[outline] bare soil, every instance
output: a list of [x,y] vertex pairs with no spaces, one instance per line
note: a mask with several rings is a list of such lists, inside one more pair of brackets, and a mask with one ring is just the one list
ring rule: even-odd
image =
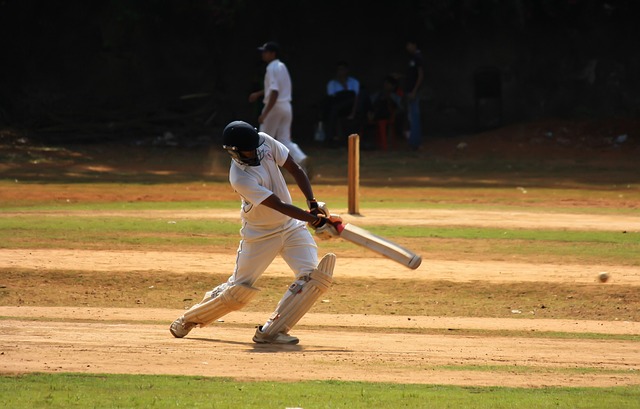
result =
[[[234,377],[243,380],[348,380],[374,382],[541,387],[546,386],[607,386],[640,385],[640,322],[605,317],[601,320],[544,319],[533,317],[494,318],[308,313],[293,331],[302,341],[296,346],[256,345],[251,340],[255,325],[262,323],[270,311],[235,312],[207,328],[196,329],[185,339],[172,338],[167,325],[183,311],[175,308],[107,308],[84,306],[42,307],[32,299],[28,306],[0,305],[0,373],[55,372],[170,374]],[[197,183],[185,185],[179,182],[203,176],[209,180],[224,180],[225,167],[216,160],[188,160],[194,152],[128,147],[129,156],[117,155],[118,147],[102,146],[45,149],[11,142],[0,151],[5,159],[0,168],[5,178],[16,178],[16,187],[1,190],[3,200],[16,203],[108,202],[112,201],[235,200],[233,192]],[[588,173],[604,186],[637,181],[637,176],[628,176],[637,166],[638,138],[637,127],[630,130],[598,123],[597,128],[550,122],[531,126],[513,127],[473,138],[457,138],[428,144],[417,159],[441,155],[450,161],[491,156],[539,160],[550,154],[562,157],[563,163],[582,164],[590,159],[604,171]],[[434,281],[508,283],[523,283],[534,288],[542,283],[620,286],[640,289],[640,272],[634,266],[425,259],[418,270],[412,271],[379,257],[340,257],[335,277],[374,280],[395,278],[398,286],[419,281],[428,286]],[[229,271],[234,259],[229,255],[184,251],[142,251],[54,249],[0,249],[0,269],[47,271],[65,270],[99,272],[128,271],[182,273],[188,281],[190,272]],[[509,228],[638,231],[640,223],[636,212],[591,214],[549,212],[533,200],[532,211],[502,212],[471,210],[407,210],[389,217],[388,210],[363,210],[363,216],[345,216],[350,222],[371,224],[489,226]],[[567,202],[549,197],[545,205],[585,207],[595,203],[599,207],[637,209],[637,201],[617,197],[617,193],[608,200],[595,202],[586,196]],[[208,218],[237,219],[236,211],[135,212],[135,217]],[[316,166],[316,181],[340,180],[342,169]],[[462,173],[418,180],[445,184],[466,177]],[[265,275],[283,276],[289,269],[278,259]],[[585,186],[579,174],[569,180],[553,180],[549,185]],[[130,179],[135,178],[151,184],[113,186],[100,183]],[[63,212],[3,212],[2,218],[32,213],[55,217]],[[612,272],[612,279],[606,284],[595,282],[599,271]],[[618,147],[611,141],[621,132],[630,135],[626,143]],[[484,185],[483,175],[468,175],[474,187]],[[346,188],[319,184],[319,192]],[[461,190],[458,202],[475,202]],[[507,176],[503,176],[486,184],[504,184]],[[127,212],[104,212],[105,216],[131,215]],[[178,184],[154,186],[165,178]],[[397,194],[412,198],[413,192],[408,190]],[[490,204],[493,198],[481,195],[480,200]],[[393,182],[395,193],[404,191]],[[56,283],[46,283],[55,293]],[[78,218],[90,214],[75,211]]]
[[[311,380],[326,379],[360,381],[468,385],[492,385],[533,387],[552,386],[610,386],[637,385],[640,380],[637,342],[612,340],[495,337],[455,335],[455,327],[503,328],[507,330],[529,326],[539,331],[560,328],[639,333],[637,323],[583,323],[579,322],[527,323],[517,320],[464,320],[417,317],[411,324],[451,328],[452,334],[434,335],[389,331],[403,318],[384,316],[319,316],[308,314],[294,333],[302,339],[297,346],[267,346],[251,343],[254,328],[243,324],[256,322],[260,317],[237,312],[225,317],[225,322],[194,331],[185,339],[173,339],[166,325],[149,324],[148,321],[172,320],[179,311],[163,310],[100,310],[77,308],[43,310],[24,308],[9,310],[0,306],[0,315],[17,317],[1,321],[2,373],[41,372],[129,373],[223,376],[246,380]],[[38,316],[38,321],[26,320],[29,316]],[[88,323],[77,319],[92,319]],[[328,325],[341,328],[323,328]]]
[[[40,372],[145,373],[226,376],[242,379],[282,380],[323,379],[465,385],[542,386],[607,386],[640,384],[640,351],[637,340],[583,338],[580,334],[615,334],[640,335],[640,323],[627,321],[560,320],[376,315],[308,313],[295,331],[302,341],[299,346],[264,346],[251,343],[253,327],[265,319],[269,312],[240,312],[231,314],[209,328],[195,329],[186,339],[174,339],[167,330],[169,323],[182,312],[176,309],[5,306],[0,308],[0,373]],[[640,287],[640,275],[635,267],[512,263],[508,262],[425,260],[419,270],[413,271],[379,257],[366,258],[340,258],[334,275],[342,280],[354,277],[371,279],[423,280],[426,286],[433,280],[531,283],[533,287],[542,282],[575,283],[596,283],[598,271],[611,271],[615,285]],[[11,268],[45,271],[148,271],[190,274],[196,271],[230,271],[234,261],[230,255],[187,252],[177,252],[45,249],[0,249],[0,269]],[[589,219],[550,215],[543,220],[568,229],[600,228],[618,224],[620,228],[638,222],[633,217],[606,215]],[[489,226],[499,224],[498,220],[464,211],[446,211],[450,220]],[[575,337],[556,337],[496,336],[493,331],[518,331],[575,333]],[[278,258],[264,275],[284,276],[289,268]],[[530,227],[534,214],[524,214],[505,223]],[[487,335],[456,335],[456,330],[489,330]],[[446,334],[411,333],[424,328],[448,329]],[[411,223],[411,213],[403,213],[400,223]],[[219,212],[209,217],[234,217],[229,214]],[[372,211],[369,217],[389,220]],[[188,211],[179,217],[195,216]],[[139,217],[151,217],[143,212]]]

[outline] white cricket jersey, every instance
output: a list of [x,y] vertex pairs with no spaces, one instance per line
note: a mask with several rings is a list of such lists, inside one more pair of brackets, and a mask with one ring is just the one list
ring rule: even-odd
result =
[[273,90],[278,91],[278,95],[277,102],[285,101],[290,102],[292,99],[292,84],[288,70],[285,64],[278,59],[276,59],[267,64],[264,80],[264,98],[263,102],[267,104],[270,95]]
[[266,142],[257,149],[263,154],[260,166],[254,166],[242,165],[232,159],[229,175],[229,180],[233,188],[242,197],[241,216],[243,224],[241,233],[244,239],[256,239],[279,231],[297,221],[281,213],[261,204],[265,199],[274,194],[284,202],[289,204],[293,202],[284,178],[280,169],[284,164],[289,154],[288,148],[267,134],[260,131]]

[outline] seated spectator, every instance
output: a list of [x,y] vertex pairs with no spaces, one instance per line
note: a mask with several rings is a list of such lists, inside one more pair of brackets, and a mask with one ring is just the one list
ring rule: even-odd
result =
[[349,68],[346,62],[342,61],[337,64],[336,75],[334,79],[330,80],[327,84],[327,94],[323,106],[323,119],[326,124],[327,143],[331,146],[338,146],[343,145],[349,133],[357,132],[358,126],[358,111],[360,91],[360,84],[358,80],[349,75]]
[[371,98],[371,106],[368,115],[368,119],[370,120],[391,119],[397,117],[396,113],[402,108],[402,98],[398,91],[398,80],[390,74],[384,78],[381,90],[373,94]]
[[381,90],[373,94],[367,112],[367,118],[369,123],[373,128],[373,132],[376,136],[376,144],[378,148],[386,150],[389,144],[394,144],[396,137],[402,134],[403,121],[402,108],[402,96],[399,88],[397,79],[392,75],[388,75],[383,80]]

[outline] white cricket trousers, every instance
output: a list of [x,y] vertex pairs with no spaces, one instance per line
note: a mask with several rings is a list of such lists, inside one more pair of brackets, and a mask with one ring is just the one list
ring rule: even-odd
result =
[[285,145],[289,150],[292,157],[298,164],[305,160],[307,156],[296,143],[295,144],[291,139],[292,107],[290,101],[277,101],[261,125],[259,130],[266,133]]
[[228,285],[241,284],[253,285],[278,255],[282,257],[294,273],[296,279],[309,274],[316,268],[318,263],[317,246],[305,224],[301,222],[290,223],[286,229],[258,239],[242,239],[237,252],[235,271],[228,280]]

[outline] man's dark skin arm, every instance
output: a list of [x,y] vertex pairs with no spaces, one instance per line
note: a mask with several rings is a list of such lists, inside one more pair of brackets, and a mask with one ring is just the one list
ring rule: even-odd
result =
[[[263,201],[262,204],[272,209],[291,217],[305,222],[312,223],[317,221],[318,217],[296,206],[283,202],[279,197],[273,194]],[[314,194],[309,180],[303,169],[289,155],[283,167],[293,176],[298,186],[308,201],[314,201]]]

